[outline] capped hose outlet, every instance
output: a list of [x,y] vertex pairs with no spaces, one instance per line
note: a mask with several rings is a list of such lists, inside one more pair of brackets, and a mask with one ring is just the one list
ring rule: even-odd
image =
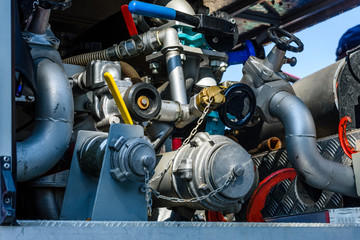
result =
[[150,182],[150,186],[160,194],[166,196],[154,200],[154,205],[158,206],[173,207],[182,206],[198,210],[202,209],[214,211],[220,211],[229,213],[238,212],[241,208],[242,203],[250,197],[256,186],[258,181],[257,172],[249,153],[238,144],[225,136],[217,135],[210,135],[207,133],[201,132],[196,134],[189,144],[182,147],[176,152],[165,153],[160,156],[161,158],[155,170],[155,176],[158,176],[163,171],[163,167],[168,165],[172,160],[171,168],[158,180],[154,177]]
[[127,107],[132,118],[137,121],[145,121],[153,119],[157,116],[161,109],[161,99],[160,95],[155,87],[147,83],[137,83],[129,88],[124,95],[124,100]]
[[155,152],[153,148],[145,139],[141,138],[130,138],[128,139],[122,136],[120,136],[113,139],[109,142],[109,147],[111,151],[111,155],[110,160],[111,168],[110,173],[113,178],[118,181],[123,182],[127,180],[138,181],[144,181],[144,179],[146,172],[152,173],[155,167],[156,163],[156,156]]

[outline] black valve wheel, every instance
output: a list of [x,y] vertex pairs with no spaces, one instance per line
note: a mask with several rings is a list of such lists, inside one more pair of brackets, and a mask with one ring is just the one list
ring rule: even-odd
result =
[[137,83],[131,87],[125,92],[124,97],[124,101],[127,107],[132,118],[138,121],[145,121],[153,119],[160,112],[161,108],[161,99],[160,95],[155,87],[150,84],[146,83]]
[[[300,52],[304,50],[304,46],[300,39],[294,36],[294,35],[287,31],[283,29],[276,27],[270,27],[268,30],[267,34],[270,40],[275,43],[278,48],[284,51]],[[296,45],[292,45],[293,42]]]
[[219,112],[220,118],[225,125],[230,128],[239,130],[245,126],[252,118],[254,114],[256,105],[256,98],[254,93],[252,89],[246,84],[239,83],[233,85],[226,90],[225,95],[225,103],[221,105]]

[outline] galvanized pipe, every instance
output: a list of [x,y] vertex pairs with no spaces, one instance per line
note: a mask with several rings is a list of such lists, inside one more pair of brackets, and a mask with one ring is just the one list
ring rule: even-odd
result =
[[354,173],[352,167],[327,160],[321,156],[317,149],[316,140],[316,132],[313,118],[307,106],[297,97],[285,91],[282,91],[275,94],[271,100],[269,106],[270,113],[281,121],[284,126],[286,143],[288,156],[292,165],[298,172],[305,182],[313,187],[327,190],[358,198],[356,191]]
[[37,93],[36,108],[35,125],[31,136],[25,140],[16,144],[17,152],[17,179],[20,183],[40,176],[52,168],[60,159],[66,150],[72,134],[74,108],[72,92],[67,76],[61,67],[48,59],[44,59],[38,63],[37,70]]
[[163,46],[162,51],[165,55],[169,81],[170,85],[170,91],[172,100],[179,102],[181,104],[186,104],[188,103],[186,91],[186,87],[183,69],[181,60],[180,55],[181,47],[179,41],[178,34],[176,30],[172,28],[169,28],[159,32],[159,38]]
[[139,50],[136,45],[135,41],[132,39],[121,42],[120,44],[101,51],[74,56],[63,60],[63,62],[68,64],[85,65],[89,62],[95,59],[102,60],[120,60],[133,57],[141,54],[147,54],[159,50],[162,45],[161,51],[165,55],[172,100],[179,102],[181,104],[187,104],[188,102],[186,91],[186,87],[182,63],[181,60],[180,55],[182,48],[181,43],[180,45],[178,34],[176,30],[172,28],[168,28],[160,31],[149,31],[139,36],[144,47]]

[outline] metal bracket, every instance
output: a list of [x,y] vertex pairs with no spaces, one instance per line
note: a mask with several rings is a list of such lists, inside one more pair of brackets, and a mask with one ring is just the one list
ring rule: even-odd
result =
[[[207,66],[210,64],[210,59],[212,60],[214,59],[222,61],[227,62],[228,57],[226,53],[213,51],[212,50],[204,49],[197,48],[188,46],[183,46],[182,45],[183,49],[182,53],[186,55],[195,56],[199,56],[208,63],[201,63]],[[160,51],[146,56],[146,61],[149,62],[158,62],[165,61],[165,59],[164,54]]]
[[[106,148],[99,179],[81,171],[78,160],[78,152],[85,141],[90,137],[98,135],[108,136],[104,133],[91,131],[79,131],[75,147],[67,186],[64,198],[61,215],[61,219],[72,220],[83,220],[88,219],[95,220],[140,221],[147,221],[145,194],[140,191],[144,183],[140,182],[127,181],[125,184],[114,180],[110,173],[111,167],[110,161],[111,151],[108,144]],[[144,135],[143,128],[137,125],[117,124],[112,124],[109,132],[108,139],[113,140],[119,136],[127,138],[136,137],[141,137]]]
[[1,171],[0,188],[1,197],[0,195],[1,203],[0,202],[1,210],[1,216],[0,223],[4,225],[11,225],[16,224],[15,211],[16,193],[15,182],[12,175],[12,160],[10,156],[0,156],[0,169]]

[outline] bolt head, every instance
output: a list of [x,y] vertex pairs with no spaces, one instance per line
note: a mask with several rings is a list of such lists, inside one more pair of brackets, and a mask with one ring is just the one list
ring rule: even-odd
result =
[[221,63],[219,60],[211,60],[210,62],[210,66],[213,67],[218,67],[222,64]]
[[4,163],[3,167],[6,169],[9,169],[10,168],[10,164],[8,163]]
[[152,69],[156,69],[160,67],[159,63],[157,62],[150,62],[149,64],[149,68]]
[[143,44],[139,43],[138,45],[137,43],[137,47],[139,50],[143,48]]
[[192,172],[190,171],[184,171],[180,176],[180,178],[186,180],[187,179],[188,180],[192,179]]
[[109,122],[110,124],[115,123],[120,123],[120,118],[116,116],[111,116],[109,120]]
[[183,61],[187,60],[186,59],[186,55],[184,54],[180,54],[180,59]]
[[264,76],[269,76],[269,77],[273,75],[274,74],[270,71],[266,69],[263,69],[262,72],[262,74],[266,75]]
[[90,110],[92,105],[93,104],[89,101],[84,104],[84,108],[87,110]]
[[220,67],[219,70],[221,72],[225,72],[226,71],[226,67]]
[[145,156],[143,159],[143,164],[148,167],[151,167],[153,165],[154,161],[154,159],[153,158],[149,156]]
[[240,165],[236,166],[233,170],[233,171],[236,176],[240,176],[243,175],[244,171],[244,169],[242,165]]
[[206,184],[202,184],[199,186],[199,190],[200,189],[204,191],[208,189],[208,186]]
[[137,100],[137,104],[139,108],[144,110],[148,108],[150,104],[150,103],[149,99],[145,96],[140,96]]

